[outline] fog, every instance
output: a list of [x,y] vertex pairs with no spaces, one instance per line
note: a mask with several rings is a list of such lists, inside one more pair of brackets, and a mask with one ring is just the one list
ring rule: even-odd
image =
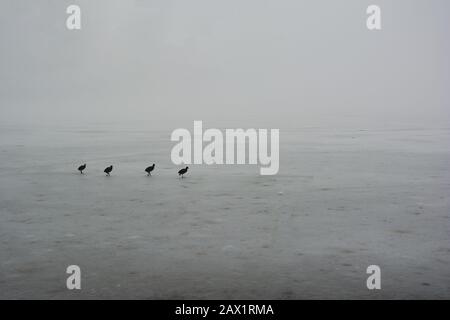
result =
[[[450,4],[446,1],[359,1],[300,1],[296,0],[270,1],[253,0],[131,1],[35,1],[2,1],[0,13],[0,124],[82,126],[134,126],[149,129],[166,129],[192,126],[193,120],[203,120],[206,126],[233,127],[295,128],[314,126],[329,127],[345,125],[356,127],[394,126],[399,127],[419,126],[438,127],[448,125],[449,115],[450,46],[448,39]],[[369,31],[366,27],[366,7],[371,4],[380,5],[382,12],[382,31]],[[74,3],[81,7],[82,30],[69,31],[66,27],[66,7]]]
[[[58,1],[2,0],[0,18],[0,299],[315,299],[448,299],[450,295],[450,128],[450,91],[449,1],[315,0],[219,0],[134,0]],[[270,139],[271,164],[276,163],[277,175],[260,175],[262,147],[258,146],[259,165],[205,164],[206,136],[193,130],[195,120],[202,121],[202,129],[279,129],[279,144]],[[177,143],[169,138],[180,127],[192,139],[194,160],[183,179],[177,174],[183,166],[171,155]],[[373,3],[381,7],[381,31],[368,31],[366,8]],[[82,268],[82,290],[68,290],[66,269],[73,264]],[[66,29],[67,7],[75,3],[81,7],[81,30]],[[368,265],[382,268],[382,290],[367,290]],[[234,160],[233,147],[224,149],[222,156]],[[151,177],[143,170],[155,163]],[[104,169],[113,164],[114,170],[106,177]],[[83,163],[88,164],[82,175],[77,169]],[[228,130],[214,130],[220,135]]]

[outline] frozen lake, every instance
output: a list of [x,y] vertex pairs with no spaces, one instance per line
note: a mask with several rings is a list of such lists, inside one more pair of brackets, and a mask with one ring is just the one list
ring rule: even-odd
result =
[[[208,299],[395,298],[450,298],[450,129],[405,128],[400,130],[379,130],[307,128],[295,131],[280,131],[280,170],[277,176],[259,176],[259,167],[246,165],[200,166],[191,165],[185,180],[177,177],[178,168],[170,162],[170,131],[109,130],[86,128],[61,129],[49,128],[22,129],[3,125],[0,129],[0,299],[75,299],[79,298]],[[366,267],[373,264],[381,266],[382,290],[370,291],[366,288]],[[66,266],[80,265],[82,273],[82,290],[66,290]],[[146,177],[144,168],[156,162],[156,168],[152,177]],[[115,167],[111,177],[105,177],[103,169],[111,164]],[[75,168],[86,162],[88,167],[83,176]]]

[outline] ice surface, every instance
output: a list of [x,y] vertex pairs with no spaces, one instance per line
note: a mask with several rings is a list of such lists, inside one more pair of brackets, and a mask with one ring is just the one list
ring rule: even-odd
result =
[[[248,165],[214,166],[191,165],[185,180],[176,175],[179,168],[170,162],[170,131],[109,130],[86,128],[62,129],[48,128],[23,129],[3,125],[0,129],[0,298],[14,299],[27,298],[73,299],[84,298],[199,298],[248,299],[285,298],[450,298],[450,128],[432,129],[416,128],[368,130],[353,129],[337,130],[314,128],[280,132],[280,170],[277,176],[260,176],[258,167]],[[380,265],[382,273],[382,291],[369,291],[366,287],[366,267],[372,264]],[[82,291],[66,290],[66,266],[78,264],[82,271]],[[157,165],[151,177],[147,177],[144,169],[153,163]],[[103,169],[111,164],[115,167],[110,177],[104,176]],[[87,163],[85,174],[81,176],[76,169],[82,163]]]

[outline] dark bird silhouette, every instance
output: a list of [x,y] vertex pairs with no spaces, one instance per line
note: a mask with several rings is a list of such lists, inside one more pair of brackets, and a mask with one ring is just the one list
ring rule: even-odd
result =
[[153,164],[153,165],[146,168],[145,171],[150,176],[152,171],[154,170],[155,166],[155,164]]
[[187,167],[178,171],[178,174],[181,175],[182,179],[183,177],[183,175],[187,173],[189,167]]
[[86,164],[84,164],[80,166],[79,165],[78,170],[79,170],[82,175],[83,173],[83,172],[86,168]]
[[103,171],[108,175],[108,177],[113,169],[113,166],[112,165],[108,167]]

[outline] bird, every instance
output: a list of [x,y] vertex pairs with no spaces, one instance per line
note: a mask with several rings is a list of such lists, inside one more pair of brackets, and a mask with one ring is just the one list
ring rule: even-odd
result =
[[182,176],[186,173],[187,173],[189,167],[187,167],[178,171],[178,174],[181,175],[182,179],[184,177]]
[[84,164],[80,166],[79,165],[78,170],[79,170],[82,175],[83,173],[83,172],[86,168],[86,164]]
[[146,168],[145,171],[146,173],[147,171],[148,176],[150,176],[152,171],[154,170],[155,166],[155,164],[153,164],[153,165]]
[[112,165],[110,166],[106,168],[105,168],[104,172],[109,176],[111,171],[113,170],[113,166]]

